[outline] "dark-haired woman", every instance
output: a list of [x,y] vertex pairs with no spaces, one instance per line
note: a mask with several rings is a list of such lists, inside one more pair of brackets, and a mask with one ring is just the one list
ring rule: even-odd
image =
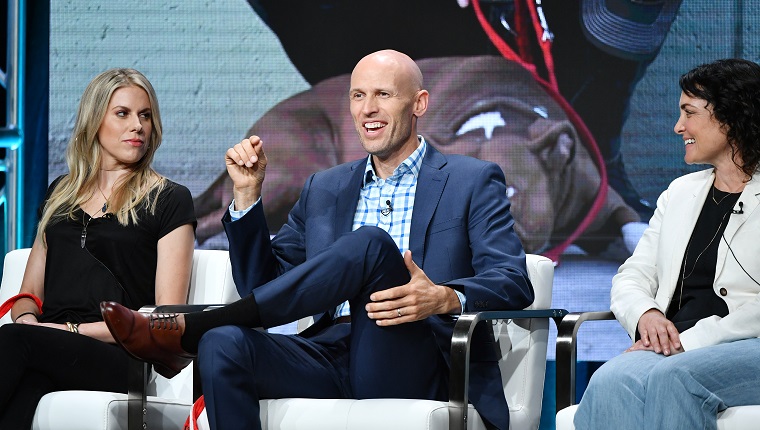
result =
[[635,342],[626,352],[604,364],[593,376],[576,413],[574,422],[577,429],[717,429],[717,413],[729,407],[760,403],[760,208],[760,180],[757,176],[760,159],[760,65],[746,60],[726,59],[699,66],[680,77],[680,116],[673,130],[681,136],[685,151],[684,160],[689,164],[708,164],[711,168],[676,178],[658,199],[656,211],[634,253],[620,268],[613,280],[610,308]]

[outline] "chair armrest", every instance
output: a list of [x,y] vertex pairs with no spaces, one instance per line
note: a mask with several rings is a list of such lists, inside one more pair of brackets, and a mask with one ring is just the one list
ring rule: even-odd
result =
[[480,321],[502,319],[551,318],[557,322],[568,313],[563,309],[540,309],[538,310],[488,311],[476,313],[465,313],[459,316],[452,335],[450,359],[451,365],[449,383],[449,430],[465,430],[467,426],[469,367],[471,339],[474,328]]
[[138,310],[143,313],[187,313],[205,311],[223,307],[223,304],[178,304],[176,305],[144,306]]
[[563,317],[561,321],[557,326],[556,349],[556,412],[571,405],[575,404],[576,390],[577,334],[581,324],[586,321],[605,320],[615,320],[614,314],[610,311],[591,312],[570,313]]

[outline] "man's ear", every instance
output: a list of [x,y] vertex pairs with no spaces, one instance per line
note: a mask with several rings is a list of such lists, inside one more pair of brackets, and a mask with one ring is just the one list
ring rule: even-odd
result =
[[417,92],[415,96],[414,107],[413,114],[418,118],[422,116],[426,112],[428,104],[429,94],[427,90],[422,89]]

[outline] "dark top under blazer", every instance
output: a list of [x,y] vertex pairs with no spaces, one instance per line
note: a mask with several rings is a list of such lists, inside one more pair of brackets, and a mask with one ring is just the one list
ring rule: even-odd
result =
[[[465,312],[522,309],[531,304],[534,296],[527,272],[523,248],[513,228],[514,222],[509,209],[504,175],[498,165],[466,156],[444,155],[428,144],[419,175],[411,225],[409,247],[415,262],[434,283],[446,285],[464,293],[466,297]],[[299,199],[289,214],[288,221],[271,242],[261,203],[239,220],[232,223],[228,212],[222,219],[229,239],[234,280],[241,296],[249,295],[251,291],[323,250],[344,233],[351,231],[367,158],[346,163],[312,175],[306,182]],[[482,416],[501,428],[508,422],[508,412],[491,409],[494,396],[504,396],[497,365],[492,332],[481,324],[472,343],[472,358],[484,364],[471,367],[470,399]],[[443,356],[448,364],[454,320],[446,315],[429,317]]]

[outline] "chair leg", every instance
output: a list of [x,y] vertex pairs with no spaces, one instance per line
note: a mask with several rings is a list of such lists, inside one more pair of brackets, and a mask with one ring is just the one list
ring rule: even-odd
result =
[[193,397],[192,399],[194,404],[202,395],[202,388],[201,379],[199,371],[199,367],[193,363]]
[[147,401],[146,397],[148,377],[148,364],[140,360],[130,359],[128,381],[128,409],[127,424],[129,430],[144,430],[146,427]]
[[600,311],[596,312],[588,312],[572,313],[565,315],[557,325],[556,350],[556,412],[576,403],[576,375],[577,353],[577,334],[581,324],[587,321],[614,320],[614,314],[610,311]]

